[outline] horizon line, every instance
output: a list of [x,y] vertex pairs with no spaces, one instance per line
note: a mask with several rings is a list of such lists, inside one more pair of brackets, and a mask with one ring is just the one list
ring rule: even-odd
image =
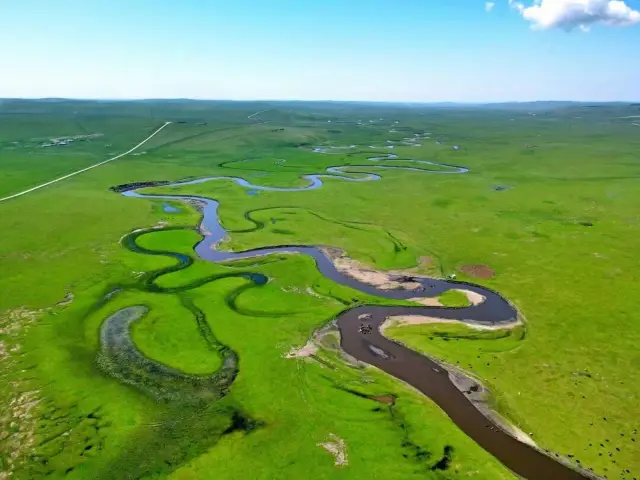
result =
[[127,102],[160,101],[227,102],[247,103],[252,102],[274,102],[283,103],[287,102],[330,103],[408,104],[413,105],[489,105],[512,104],[545,103],[601,104],[640,103],[640,99],[636,100],[515,100],[493,101],[449,101],[445,100],[435,101],[365,100],[342,100],[320,99],[249,99],[213,98],[167,97],[150,97],[136,98],[112,97],[0,97],[0,101],[12,100],[33,101],[84,101],[107,102]]

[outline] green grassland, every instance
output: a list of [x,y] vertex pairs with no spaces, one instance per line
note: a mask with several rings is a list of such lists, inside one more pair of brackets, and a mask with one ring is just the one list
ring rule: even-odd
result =
[[465,294],[459,291],[453,290],[449,290],[443,294],[438,297],[439,302],[443,305],[447,307],[465,307],[471,305],[470,301],[468,299]]
[[[375,269],[410,268],[438,276],[450,274],[497,290],[519,308],[527,325],[511,331],[476,332],[458,325],[418,325],[389,328],[388,333],[409,346],[471,372],[491,388],[495,409],[528,432],[539,445],[610,478],[631,478],[640,474],[637,410],[640,325],[636,309],[640,242],[638,128],[614,119],[632,107],[532,106],[530,110],[511,108],[408,108],[392,106],[189,102],[12,102],[0,108],[0,198],[126,151],[167,120],[174,122],[133,155],[0,205],[0,342],[1,403],[6,413],[0,415],[0,472],[13,472],[13,478],[249,478],[512,478],[503,466],[471,441],[429,400],[374,369],[348,366],[335,348],[326,348],[310,359],[282,358],[351,304],[384,302],[328,281],[317,272],[311,258],[282,254],[219,266],[198,260],[193,252],[200,214],[193,206],[174,201],[179,212],[164,213],[161,201],[126,198],[109,190],[111,186],[131,182],[228,175],[271,186],[304,186],[300,174],[323,173],[328,166],[354,166],[349,171],[382,174],[382,180],[358,183],[328,178],[321,189],[298,192],[259,192],[255,196],[227,179],[180,187],[154,187],[146,191],[200,195],[219,200],[221,222],[230,233],[221,248],[236,250],[282,244],[331,245]],[[100,326],[110,314],[131,305],[147,305],[150,313],[132,324],[131,338],[147,358],[201,378],[221,367],[220,345],[238,354],[239,370],[228,394],[215,402],[193,403],[186,394],[165,402],[110,376],[98,363]],[[314,145],[374,145],[429,131],[423,147],[396,146],[397,161],[372,162],[366,158],[391,151],[361,148],[328,156],[310,152]],[[469,167],[470,173],[455,175],[377,168],[388,164],[440,169],[407,161],[412,158]],[[316,445],[333,434],[345,440],[349,464],[339,468],[331,454]],[[104,135],[62,147],[41,148],[41,139],[88,134]],[[473,279],[458,269],[469,264],[488,264],[497,274],[491,279]],[[455,447],[449,469],[434,469],[446,446]],[[466,300],[454,292],[440,301],[452,307]],[[270,281],[258,286],[242,274],[264,274]],[[394,405],[381,404],[370,396],[396,394]],[[269,112],[248,120],[247,115],[269,108]],[[427,255],[434,265],[416,266]]]

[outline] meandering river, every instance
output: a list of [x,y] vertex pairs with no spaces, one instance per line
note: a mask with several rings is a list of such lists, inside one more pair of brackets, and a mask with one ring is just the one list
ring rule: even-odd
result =
[[[374,366],[418,389],[436,403],[464,432],[516,474],[529,479],[582,479],[586,476],[566,466],[531,446],[517,440],[489,420],[453,382],[448,371],[426,357],[383,336],[378,329],[387,317],[401,315],[419,315],[494,326],[511,325],[517,320],[517,311],[496,292],[477,285],[440,279],[412,277],[411,281],[421,285],[414,289],[384,290],[361,282],[339,271],[331,260],[318,246],[277,245],[241,252],[223,252],[215,247],[227,234],[219,221],[217,201],[203,197],[182,195],[154,195],[141,193],[137,184],[115,187],[126,197],[168,200],[199,201],[203,214],[201,230],[208,233],[194,249],[200,258],[213,262],[236,260],[282,252],[295,252],[313,257],[320,272],[327,278],[371,295],[398,300],[438,296],[447,290],[463,288],[484,296],[485,300],[481,304],[459,308],[420,306],[360,306],[342,312],[337,319],[343,350],[358,360]],[[215,181],[232,181],[245,188],[255,191],[300,191],[320,188],[323,184],[322,177],[337,178],[354,182],[381,180],[381,176],[361,169],[395,169],[412,170],[437,174],[460,174],[468,171],[465,167],[437,164],[428,161],[403,159],[414,163],[420,167],[381,165],[353,165],[327,168],[325,173],[304,175],[309,185],[293,188],[283,188],[255,185],[240,177],[220,176],[162,185],[169,186],[182,186]],[[400,160],[396,155],[389,154],[367,158],[371,162]],[[313,152],[320,153],[342,152],[350,147],[334,148],[318,147]],[[359,329],[364,317],[373,328],[370,334],[362,334]]]

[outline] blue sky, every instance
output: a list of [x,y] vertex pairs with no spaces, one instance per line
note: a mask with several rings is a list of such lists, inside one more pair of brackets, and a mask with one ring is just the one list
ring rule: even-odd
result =
[[[484,0],[219,0],[15,0],[0,6],[0,97],[145,98],[306,99],[416,101],[640,100],[640,24],[617,28],[596,24],[588,31],[532,30],[530,22],[507,0],[495,0],[495,6],[487,13]],[[630,9],[640,10],[640,0],[625,0]],[[552,3],[566,0],[544,0]]]

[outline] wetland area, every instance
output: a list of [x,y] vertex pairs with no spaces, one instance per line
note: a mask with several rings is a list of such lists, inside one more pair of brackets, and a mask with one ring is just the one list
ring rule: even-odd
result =
[[[119,185],[112,189],[128,197],[193,202],[200,207],[203,216],[200,229],[206,236],[193,248],[201,259],[213,262],[221,262],[253,258],[281,253],[298,253],[312,257],[320,273],[330,280],[368,294],[390,299],[411,300],[436,297],[450,290],[463,288],[480,296],[483,300],[477,305],[455,308],[416,306],[361,306],[345,310],[336,319],[340,335],[340,344],[344,351],[358,360],[377,367],[416,388],[437,403],[462,430],[516,473],[526,478],[586,478],[529,445],[514,438],[507,432],[493,424],[456,385],[446,367],[380,334],[380,326],[390,317],[419,316],[501,328],[508,328],[518,324],[518,312],[497,293],[473,284],[413,276],[388,279],[418,285],[411,288],[383,289],[361,282],[336,268],[327,251],[315,246],[291,245],[279,245],[239,252],[224,252],[215,247],[229,234],[220,223],[217,212],[219,203],[206,197],[146,194],[126,185]],[[131,310],[139,307],[127,307],[110,317],[103,327],[102,345],[105,350],[129,352],[120,358],[124,369],[129,365],[147,365],[146,369],[174,384],[180,390],[179,374],[168,372],[162,364],[149,365],[150,360],[136,353],[133,343],[125,334],[126,342],[122,338],[132,322],[145,312]],[[210,181],[230,180],[252,191],[300,191],[321,188],[323,175],[350,181],[382,180],[379,175],[357,171],[365,177],[358,178],[339,176],[340,167],[329,167],[326,174],[302,175],[309,185],[297,188],[269,187],[254,185],[240,177],[212,177],[171,184],[162,183],[166,188],[187,186]],[[212,385],[224,384],[220,392],[226,391],[237,373],[236,359],[231,353],[220,369],[227,382],[212,378],[206,381]],[[448,170],[428,170],[423,168],[401,167],[388,167],[435,173],[466,173],[469,169],[417,160],[421,163],[438,166]],[[373,328],[365,334],[359,327],[363,322]],[[268,279],[252,277],[257,285],[264,284]],[[313,148],[314,153],[327,153],[329,149]],[[338,151],[356,147],[332,147]],[[362,169],[367,165],[354,165],[349,168]],[[371,157],[369,161],[377,161],[386,157]],[[192,382],[200,382],[199,377],[192,377]],[[385,158],[397,159],[395,155]]]
[[[11,178],[0,182],[0,211],[7,233],[0,241],[0,263],[7,274],[0,282],[0,365],[5,386],[0,402],[7,407],[0,418],[0,478],[296,478],[509,479],[637,478],[639,470],[637,406],[636,341],[639,333],[629,276],[638,230],[635,150],[639,145],[632,125],[605,122],[604,112],[580,107],[542,107],[541,114],[478,107],[453,110],[426,107],[256,104],[218,105],[222,112],[158,101],[153,119],[137,104],[125,115],[116,103],[97,116],[103,105],[62,103],[51,106],[53,138],[100,133],[61,148],[39,148],[46,137],[7,121],[0,152],[33,162],[33,173],[8,164]],[[104,164],[104,149],[130,152],[140,150]],[[613,119],[634,111],[631,107],[611,106]],[[596,143],[593,133],[605,128],[612,141]],[[16,105],[12,119],[31,106]]]

